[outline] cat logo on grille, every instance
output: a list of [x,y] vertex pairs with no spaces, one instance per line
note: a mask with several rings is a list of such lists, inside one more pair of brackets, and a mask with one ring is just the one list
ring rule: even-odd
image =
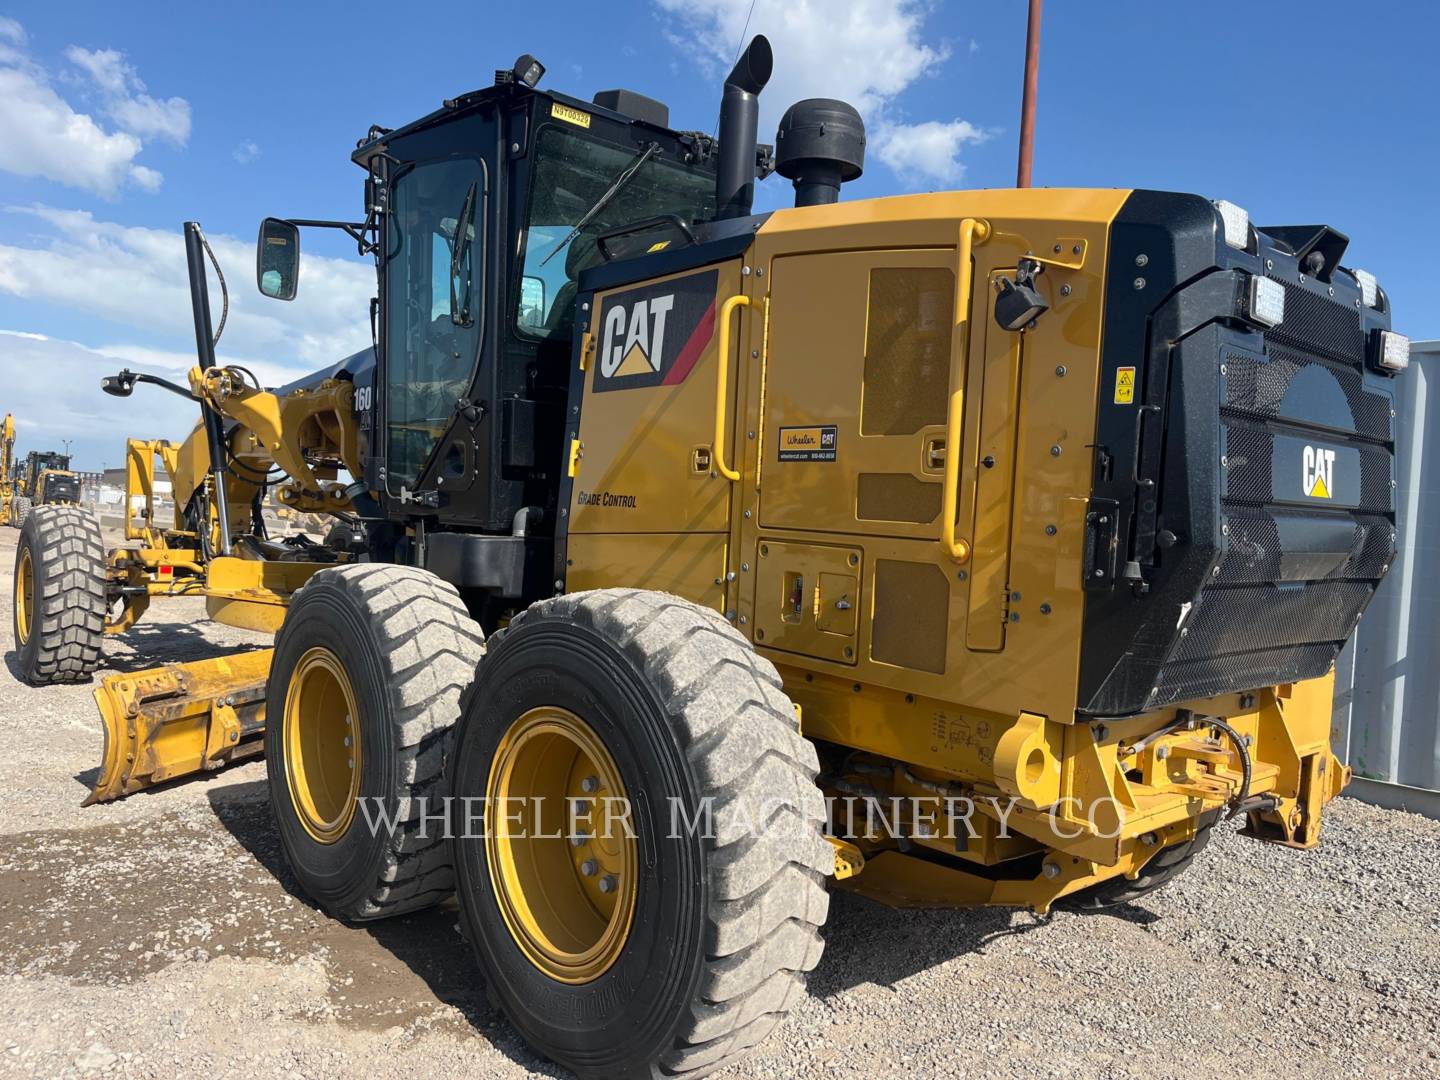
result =
[[1334,483],[1334,466],[1336,455],[1335,450],[1306,445],[1302,455],[1302,489],[1307,497],[1331,500]]

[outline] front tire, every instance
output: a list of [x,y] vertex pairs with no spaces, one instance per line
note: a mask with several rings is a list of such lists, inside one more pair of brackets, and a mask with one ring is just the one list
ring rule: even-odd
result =
[[41,506],[26,514],[17,549],[14,579],[13,626],[19,670],[30,685],[87,682],[99,665],[104,632],[105,602],[104,550],[98,525],[90,515],[75,507]]
[[24,496],[16,496],[12,502],[11,521],[17,529],[22,528],[28,519],[33,507],[32,500]]
[[[796,715],[774,668],[717,614],[675,597],[641,590],[614,589],[559,597],[532,605],[497,636],[467,696],[453,763],[456,894],[491,995],[533,1047],[584,1077],[700,1076],[729,1063],[768,1034],[804,994],[806,974],[819,961],[834,855],[823,834],[825,812],[815,748],[797,732]],[[526,815],[534,805],[553,808],[556,797],[581,799],[586,822],[568,821],[561,807]],[[483,828],[464,818],[477,803],[484,806]],[[595,879],[611,884],[601,895],[590,888]],[[633,828],[611,829],[612,813]]]
[[423,570],[399,566],[365,564],[318,571],[296,595],[278,635],[267,690],[266,760],[270,794],[286,859],[306,893],[332,916],[360,922],[430,907],[450,894],[454,882],[443,822],[442,779],[463,690],[470,682],[484,649],[481,628],[470,619],[454,586]]

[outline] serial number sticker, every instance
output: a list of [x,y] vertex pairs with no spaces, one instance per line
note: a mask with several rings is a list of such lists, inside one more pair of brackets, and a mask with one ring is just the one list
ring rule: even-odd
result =
[[589,128],[591,124],[591,118],[590,114],[557,102],[552,102],[551,113],[552,117],[583,128]]
[[1136,367],[1131,366],[1117,368],[1114,396],[1114,403],[1127,405],[1134,403]]
[[784,427],[779,429],[778,460],[794,462],[832,462],[836,461],[837,428],[834,424],[803,427]]

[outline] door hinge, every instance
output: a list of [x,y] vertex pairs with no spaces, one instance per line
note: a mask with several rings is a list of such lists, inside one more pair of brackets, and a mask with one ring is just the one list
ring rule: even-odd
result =
[[578,475],[581,460],[583,456],[583,443],[577,438],[573,438],[571,442],[568,461],[568,476],[572,478]]
[[581,371],[588,370],[595,351],[595,338],[593,333],[588,330],[583,332],[581,340],[579,366]]

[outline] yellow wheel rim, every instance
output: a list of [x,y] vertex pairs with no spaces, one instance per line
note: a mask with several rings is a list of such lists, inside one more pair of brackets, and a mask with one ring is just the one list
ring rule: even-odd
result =
[[15,604],[18,645],[23,646],[27,643],[30,635],[34,598],[34,588],[32,562],[30,552],[28,548],[21,550],[16,570],[14,606]]
[[319,645],[303,654],[290,680],[285,697],[282,737],[284,741],[287,778],[291,801],[304,828],[318,843],[333,844],[343,836],[355,815],[363,763],[359,717],[351,684],[340,660],[328,649]]
[[516,943],[535,966],[553,979],[573,985],[593,981],[611,967],[625,946],[632,923],[638,888],[638,848],[626,792],[613,759],[591,727],[568,710],[545,706],[522,715],[505,734],[494,755],[487,786],[485,843],[491,883],[503,918]]

